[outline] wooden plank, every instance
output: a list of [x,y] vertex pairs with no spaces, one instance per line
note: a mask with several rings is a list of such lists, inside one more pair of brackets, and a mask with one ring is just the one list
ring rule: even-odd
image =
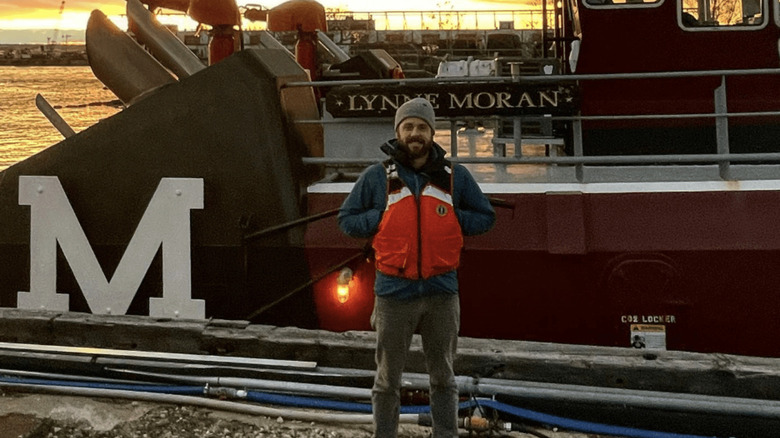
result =
[[[458,375],[568,384],[780,400],[780,359],[668,351],[655,351],[621,348],[468,338],[461,338],[455,368]],[[212,354],[286,360],[312,361],[321,366],[373,370],[375,333],[366,331],[334,332],[250,324],[244,321],[173,320],[136,316],[99,316],[69,312],[65,313],[0,309],[0,341],[101,348],[114,348],[195,354]],[[406,371],[425,373],[420,338],[414,337]]]

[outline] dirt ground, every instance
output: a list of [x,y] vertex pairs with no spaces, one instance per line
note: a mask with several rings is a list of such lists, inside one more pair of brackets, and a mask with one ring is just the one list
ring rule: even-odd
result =
[[[59,395],[29,394],[6,392],[0,398],[0,438],[203,438],[207,437],[236,438],[276,437],[285,438],[368,438],[372,436],[370,425],[343,425],[287,420],[281,417],[272,418],[225,412],[201,407],[181,406],[124,400],[100,399]],[[517,432],[493,433],[492,436],[516,437],[584,438],[593,436],[552,431],[540,431],[533,434]],[[402,425],[399,436],[405,438],[430,437],[430,428],[416,425]],[[469,436],[465,430],[462,436]]]

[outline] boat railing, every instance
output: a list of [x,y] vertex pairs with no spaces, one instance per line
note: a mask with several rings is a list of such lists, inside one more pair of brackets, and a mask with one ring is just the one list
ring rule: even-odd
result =
[[425,11],[372,11],[368,12],[331,10],[326,11],[329,29],[356,31],[424,29],[430,31],[439,30],[448,31],[486,29],[541,29],[543,20],[546,14],[549,27],[553,24],[554,16],[552,11],[543,12],[540,8],[528,8],[526,9],[489,10],[448,10],[444,9]]
[[[573,182],[611,181],[614,176],[602,176],[607,174],[638,175],[639,180],[708,180],[717,179],[723,181],[776,178],[780,169],[780,152],[734,153],[730,151],[728,128],[730,119],[749,117],[780,117],[780,111],[727,112],[726,79],[731,76],[780,75],[780,69],[750,69],[677,72],[576,75],[540,75],[513,77],[447,78],[413,78],[397,80],[363,80],[300,82],[287,84],[293,86],[334,87],[348,85],[379,85],[402,88],[406,85],[453,83],[466,83],[476,86],[489,83],[516,83],[520,87],[525,84],[574,82],[581,84],[586,81],[681,78],[692,77],[721,77],[720,85],[713,90],[713,112],[692,113],[583,115],[576,111],[566,115],[466,116],[439,118],[438,124],[449,125],[452,160],[463,164],[492,166],[500,174],[515,166],[541,166],[549,171],[545,177],[549,181],[551,173]],[[593,155],[584,153],[582,130],[583,123],[598,121],[621,121],[703,119],[714,119],[715,138],[714,153],[686,153],[646,155]],[[458,152],[459,138],[477,120],[493,123],[492,150],[482,154],[465,156]],[[380,157],[357,157],[328,156],[323,157],[306,157],[304,164],[336,168],[360,168],[379,161]],[[326,130],[328,125],[375,123],[391,124],[391,117],[379,118],[333,118],[326,120],[301,120],[297,123],[322,123]],[[569,140],[550,132],[549,125],[558,122],[569,124]],[[530,136],[524,128],[531,122],[548,128]],[[513,125],[512,136],[502,136],[499,127],[508,124]],[[527,145],[534,148],[530,153],[523,152]],[[563,145],[568,142],[570,146],[564,151]]]

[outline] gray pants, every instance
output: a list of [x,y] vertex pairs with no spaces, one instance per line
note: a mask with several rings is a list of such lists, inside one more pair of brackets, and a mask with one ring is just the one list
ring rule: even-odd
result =
[[372,403],[376,438],[396,437],[400,410],[400,394],[401,380],[407,355],[415,330],[419,329],[428,372],[430,377],[430,403],[434,438],[452,438],[458,436],[457,417],[458,392],[454,377],[453,362],[456,354],[460,317],[459,299],[457,295],[437,295],[409,301],[400,301],[377,297],[374,312],[374,322],[377,333],[376,361],[377,371],[372,393]]

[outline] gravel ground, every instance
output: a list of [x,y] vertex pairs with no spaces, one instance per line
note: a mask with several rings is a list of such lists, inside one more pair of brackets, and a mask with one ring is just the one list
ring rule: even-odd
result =
[[[284,438],[368,438],[372,436],[370,425],[338,425],[326,423],[305,422],[224,412],[200,407],[179,406],[122,400],[98,399],[58,395],[22,394],[6,392],[0,398],[0,438],[204,438],[208,437],[235,438],[277,437]],[[416,425],[402,425],[399,438],[430,437],[430,428]],[[582,438],[594,436],[548,431],[543,431],[544,436],[552,438]],[[516,432],[491,435],[520,438],[540,436]]]
[[[179,406],[120,400],[95,399],[69,396],[6,394],[2,399],[3,406],[0,410],[4,415],[0,416],[0,437],[51,438],[199,438],[211,437],[234,438],[274,437],[291,438],[335,438],[348,437],[359,438],[371,436],[370,427],[361,425],[345,427],[328,424],[320,424],[223,412],[199,407]],[[415,426],[413,430],[404,431],[406,437],[425,436],[425,428]]]
[[[121,422],[108,430],[97,428],[85,419],[46,419],[35,421],[35,427],[26,434],[15,436],[50,438],[149,438],[153,437],[166,438],[201,438],[210,437],[233,438],[273,437],[292,438],[311,438],[370,437],[370,432],[367,427],[358,427],[344,428],[333,426],[265,418],[249,418],[239,415],[227,415],[200,408],[181,406],[159,406],[150,409],[142,416],[134,420]],[[406,436],[420,436],[415,434]]]

